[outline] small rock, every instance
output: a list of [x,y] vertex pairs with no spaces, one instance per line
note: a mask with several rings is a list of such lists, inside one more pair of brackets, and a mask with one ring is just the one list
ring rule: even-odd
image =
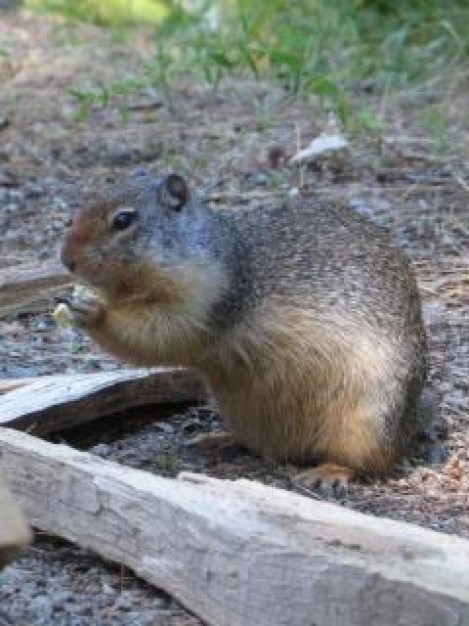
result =
[[0,611],[0,626],[13,626],[14,624],[13,620],[9,618],[7,614],[2,611]]
[[130,611],[132,607],[132,603],[131,600],[125,592],[124,592],[116,599],[115,606],[118,609],[122,611]]
[[155,430],[160,431],[161,431],[165,434],[173,434],[174,432],[174,427],[172,424],[165,422],[161,421],[157,421],[154,425]]
[[5,187],[15,187],[19,185],[17,178],[11,172],[4,170],[0,170],[0,186]]
[[[51,623],[52,611],[52,604],[50,598],[47,596],[41,595],[32,599],[29,605],[31,612],[35,613],[42,623]],[[49,620],[49,622],[46,621]]]
[[183,422],[182,427],[184,434],[188,435],[192,434],[197,431],[201,430],[202,427],[199,419],[195,418],[189,418]]
[[101,457],[105,457],[109,456],[111,452],[111,448],[108,444],[100,443],[92,447],[89,451],[91,453]]
[[64,222],[63,220],[55,219],[57,220],[53,220],[51,226],[53,231],[62,231],[64,228]]
[[429,300],[422,303],[422,312],[425,323],[429,326],[441,322],[444,318],[446,310],[445,306],[440,302],[436,300]]
[[[115,589],[110,585],[106,582],[103,582],[102,585],[102,593],[106,594],[107,595],[114,595],[115,593]],[[100,444],[103,445],[105,444]]]
[[252,171],[246,175],[245,180],[245,185],[247,189],[253,189],[257,187],[266,187],[268,182],[268,178],[265,172],[261,171]]
[[365,200],[361,198],[354,198],[349,201],[349,208],[355,212],[368,218],[373,218],[375,214],[374,210],[369,203]]
[[53,610],[62,609],[64,604],[68,602],[73,601],[74,597],[72,593],[68,591],[60,591],[53,593],[50,597],[50,601],[52,605]]

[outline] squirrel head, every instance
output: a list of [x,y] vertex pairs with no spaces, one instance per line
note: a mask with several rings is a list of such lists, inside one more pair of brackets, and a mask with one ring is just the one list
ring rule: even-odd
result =
[[66,267],[79,278],[113,298],[153,297],[162,301],[177,297],[185,275],[193,274],[196,267],[210,267],[214,260],[210,253],[210,210],[201,203],[193,200],[184,177],[174,174],[156,180],[144,172],[139,171],[118,192],[94,201],[80,210],[73,220],[65,237],[61,253],[61,260]]

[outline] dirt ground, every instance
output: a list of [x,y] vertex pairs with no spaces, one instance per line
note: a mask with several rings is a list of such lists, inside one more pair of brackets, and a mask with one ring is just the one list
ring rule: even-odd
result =
[[[354,105],[374,112],[385,120],[382,130],[352,134],[350,152],[343,162],[299,170],[282,162],[275,168],[275,149],[293,155],[298,141],[304,146],[325,127],[327,116],[314,97],[293,98],[273,84],[249,81],[224,83],[216,93],[193,80],[175,85],[170,104],[156,88],[128,96],[128,122],[122,123],[121,102],[112,100],[106,108],[96,106],[86,120],[76,121],[77,102],[69,90],[117,80],[136,72],[152,55],[152,34],[142,31],[126,36],[84,25],[72,28],[50,18],[0,11],[0,268],[28,261],[39,261],[56,256],[68,217],[86,193],[122,180],[132,170],[143,165],[156,173],[184,172],[198,192],[220,205],[273,201],[301,181],[326,201],[345,200],[352,210],[362,211],[387,228],[415,262],[430,342],[431,368],[428,387],[437,401],[437,421],[430,446],[424,444],[385,481],[354,484],[341,503],[356,510],[407,521],[469,538],[469,168],[468,147],[469,66],[390,97],[356,90]],[[122,570],[72,545],[38,534],[35,544],[0,576],[0,610],[6,611],[15,625],[193,625],[201,623],[171,599]],[[292,488],[293,467],[268,464],[241,449],[228,448],[213,456],[199,453],[188,444],[193,436],[220,427],[218,416],[210,407],[188,407],[156,423],[141,411],[117,416],[90,427],[59,434],[61,439],[106,458],[172,476],[180,470],[202,471],[218,477],[248,477],[285,488]],[[0,321],[0,378],[14,378],[63,372],[94,371],[121,367],[76,331],[57,328],[48,312]],[[430,120],[444,119],[444,129]]]

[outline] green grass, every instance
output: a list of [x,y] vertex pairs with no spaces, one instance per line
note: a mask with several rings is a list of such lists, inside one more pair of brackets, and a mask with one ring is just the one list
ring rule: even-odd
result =
[[25,5],[29,8],[63,14],[68,19],[94,22],[103,25],[117,25],[139,23],[160,23],[169,13],[167,2],[154,0],[26,0]]
[[248,72],[274,76],[288,89],[295,92],[305,90],[335,97],[339,90],[352,88],[360,81],[370,80],[377,86],[403,86],[467,55],[469,51],[469,7],[466,2],[436,2],[431,0],[407,2],[382,2],[343,0],[315,0],[269,0],[235,0],[222,13],[221,27],[217,30],[204,29],[204,10],[190,18],[179,9],[174,7],[159,31],[171,45],[167,48],[178,62],[200,72],[214,86],[227,74]]
[[423,126],[427,132],[428,135],[433,138],[439,151],[444,151],[447,146],[448,136],[447,138],[448,121],[445,113],[439,105],[432,105],[423,108],[421,114]]
[[[156,2],[149,0],[105,0],[93,3],[89,0],[30,0],[65,12],[84,13],[91,19],[99,8],[99,22],[116,23],[117,4],[126,4],[128,15],[139,10],[140,17],[156,23],[155,50],[154,60],[142,72],[142,76],[102,90],[74,94],[88,106],[94,101],[105,104],[111,94],[123,94],[149,84],[159,87],[169,98],[172,84],[182,75],[190,75],[216,89],[227,76],[249,76],[273,78],[289,93],[315,93],[336,110],[345,124],[350,114],[350,95],[365,87],[379,93],[412,85],[439,71],[446,71],[469,56],[469,5],[467,0],[334,0],[213,0],[199,1],[197,9],[187,9],[188,1]],[[214,27],[210,20],[216,10],[219,27]],[[376,121],[364,114],[364,122],[372,127]]]

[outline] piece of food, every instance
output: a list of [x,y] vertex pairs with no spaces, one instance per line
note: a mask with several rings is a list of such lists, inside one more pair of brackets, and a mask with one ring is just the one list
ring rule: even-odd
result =
[[93,299],[97,297],[95,291],[82,285],[76,285],[70,297],[64,297],[62,302],[61,300],[53,311],[52,315],[57,324],[62,327],[68,327],[73,326],[74,316],[66,300],[78,300]]
[[73,315],[68,305],[62,302],[57,305],[52,314],[54,319],[58,326],[64,327],[73,326]]

